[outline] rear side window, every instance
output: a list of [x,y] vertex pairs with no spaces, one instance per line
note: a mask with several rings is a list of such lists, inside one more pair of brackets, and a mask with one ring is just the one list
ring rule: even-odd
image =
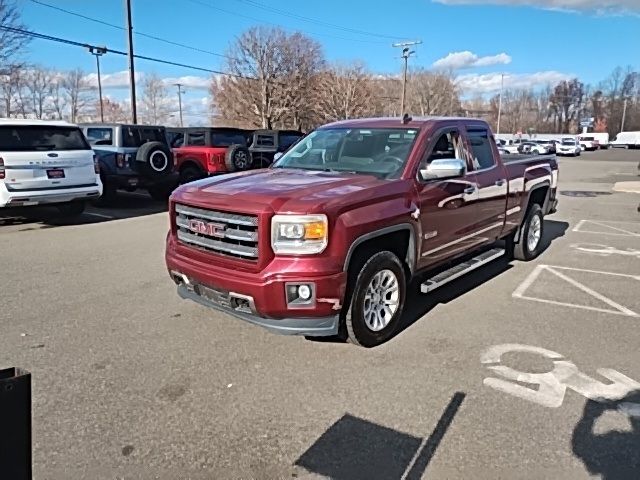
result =
[[87,128],[87,138],[92,145],[113,145],[113,132],[112,128]]
[[52,151],[75,150],[90,150],[91,148],[79,128],[75,127],[39,126],[0,126],[0,151],[31,151],[35,150]]
[[164,129],[158,128],[124,126],[122,127],[123,147],[131,148],[138,148],[144,144],[150,142],[156,142],[154,141],[165,143],[166,139]]
[[472,157],[475,171],[492,167],[495,163],[493,153],[491,146],[491,140],[488,131],[485,129],[468,129],[467,132],[472,152]]
[[188,145],[193,146],[205,146],[205,133],[203,132],[191,132],[193,133],[188,133]]
[[298,141],[303,135],[297,134],[292,134],[284,133],[280,134],[279,141],[279,146],[283,151],[287,149],[292,145]]
[[180,132],[167,132],[167,139],[169,144],[171,148],[178,148],[183,146],[184,142],[184,133]]
[[271,135],[257,135],[256,145],[262,147],[274,147],[274,137]]
[[247,143],[247,135],[241,131],[217,132],[215,131],[211,133],[211,145],[214,147],[228,147],[234,144],[239,144],[245,146]]

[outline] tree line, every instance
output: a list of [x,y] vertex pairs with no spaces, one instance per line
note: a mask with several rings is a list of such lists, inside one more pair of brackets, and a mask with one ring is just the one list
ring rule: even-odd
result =
[[[229,45],[223,75],[212,76],[210,90],[210,124],[254,128],[293,128],[306,131],[330,121],[369,116],[399,116],[400,94],[402,87],[402,75],[381,75],[370,72],[363,62],[332,63],[327,61],[319,43],[300,32],[288,33],[278,27],[260,27],[249,28]],[[640,130],[640,72],[631,68],[624,69],[619,67],[600,83],[589,86],[576,78],[538,89],[505,89],[501,95],[471,97],[461,88],[452,72],[434,72],[420,67],[409,70],[405,104],[407,113],[415,116],[438,115],[458,115],[486,118],[496,131],[500,116],[500,132],[576,133],[581,118],[594,117],[594,131],[618,134],[624,121],[624,130]],[[27,37],[5,30],[0,30],[0,116],[68,120],[72,122],[99,121],[100,105],[96,79],[80,69],[58,71],[19,61],[29,42]],[[138,106],[139,122],[151,124],[178,124],[176,95],[170,95],[163,80],[157,74],[147,74],[139,84]],[[102,106],[105,122],[128,122],[131,117],[129,103],[104,95]],[[0,25],[16,28],[24,28],[13,0],[0,0]]]

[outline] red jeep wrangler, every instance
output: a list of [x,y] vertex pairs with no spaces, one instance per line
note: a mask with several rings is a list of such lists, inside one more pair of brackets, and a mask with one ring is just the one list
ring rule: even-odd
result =
[[237,128],[219,127],[192,127],[188,128],[170,128],[166,130],[176,161],[176,166],[180,175],[180,183],[186,183],[212,175],[267,167],[273,163],[275,155],[285,151],[303,136],[301,132],[290,130],[246,130]]

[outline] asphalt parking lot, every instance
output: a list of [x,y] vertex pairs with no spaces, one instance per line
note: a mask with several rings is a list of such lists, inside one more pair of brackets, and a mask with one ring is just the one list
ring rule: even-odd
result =
[[3,278],[0,314],[0,367],[19,366],[32,372],[34,473],[37,479],[193,478],[212,479],[331,478],[335,479],[502,478],[640,478],[640,194],[613,192],[616,182],[637,181],[640,150],[587,152],[579,158],[561,158],[559,211],[545,220],[547,250],[531,263],[497,261],[427,296],[411,294],[403,331],[384,346],[368,350],[344,344],[278,336],[180,299],[164,268],[163,253],[168,220],[163,206],[142,195],[124,195],[109,209],[92,207],[72,226],[48,218],[46,209],[32,212],[28,218],[0,218]]

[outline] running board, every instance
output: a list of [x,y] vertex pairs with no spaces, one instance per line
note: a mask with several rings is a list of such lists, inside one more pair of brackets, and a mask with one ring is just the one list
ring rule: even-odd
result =
[[421,288],[421,293],[428,293],[488,263],[504,255],[506,250],[499,247],[483,252],[483,253],[464,262],[457,264],[450,268],[438,274],[422,283]]

